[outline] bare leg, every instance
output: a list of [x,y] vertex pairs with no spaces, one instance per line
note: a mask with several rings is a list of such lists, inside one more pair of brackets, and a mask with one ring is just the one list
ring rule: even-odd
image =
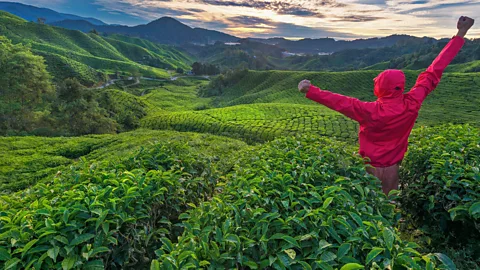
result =
[[387,196],[389,192],[393,190],[397,190],[399,187],[399,164],[388,167],[382,168],[367,168],[367,172],[375,176],[382,181],[382,190]]

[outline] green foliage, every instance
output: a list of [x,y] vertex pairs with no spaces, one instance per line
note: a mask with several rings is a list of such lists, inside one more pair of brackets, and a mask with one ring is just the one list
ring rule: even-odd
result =
[[[151,51],[134,43],[128,43],[128,38],[124,41],[104,37],[94,34],[86,34],[76,31],[39,24],[26,22],[8,13],[1,11],[0,16],[1,25],[0,34],[8,37],[15,43],[27,43],[31,44],[33,51],[45,57],[49,71],[54,77],[56,81],[61,81],[73,75],[86,85],[91,86],[101,79],[94,73],[106,71],[111,72],[117,68],[124,70],[136,68],[145,76],[163,78],[169,75],[162,69],[166,67],[186,67],[190,61],[188,56],[171,47],[165,46],[151,46],[155,51]],[[147,59],[154,60],[161,64],[161,69],[149,66],[149,62],[143,61]],[[65,68],[69,76],[64,74]],[[187,63],[182,62],[187,59]],[[134,42],[143,42],[138,40]]]
[[197,62],[196,62],[192,64],[192,72],[196,75],[216,75],[220,73],[220,69],[215,65],[211,64],[205,64]]
[[235,70],[229,70],[223,74],[221,74],[213,79],[207,86],[200,88],[198,95],[202,97],[221,96],[225,88],[233,86],[237,83],[249,73],[247,69],[240,70],[242,69],[237,69]]
[[[342,94],[352,96],[364,101],[372,101],[376,99],[373,93],[373,80],[381,71],[333,72],[309,72],[271,71],[265,72],[249,71],[247,75],[242,77],[237,83],[224,83],[231,86],[222,89],[222,94],[216,97],[212,103],[219,107],[224,107],[242,104],[263,103],[274,103],[291,104],[301,104],[310,105],[316,104],[298,93],[296,87],[301,80],[308,79],[314,84],[323,89]],[[426,100],[419,115],[418,123],[424,125],[433,125],[451,123],[457,124],[470,123],[474,125],[479,125],[480,113],[478,109],[478,102],[480,98],[480,93],[477,89],[480,81],[475,74],[445,73],[438,87]],[[408,90],[413,86],[419,73],[412,71],[405,71]],[[201,91],[210,92],[206,89]],[[213,88],[213,92],[217,91]]]
[[415,250],[419,246],[401,240],[393,227],[396,215],[394,207],[380,191],[378,180],[365,172],[362,160],[351,155],[353,149],[344,144],[320,138],[286,138],[269,143],[246,155],[232,173],[227,176],[228,180],[217,187],[220,191],[209,201],[204,202],[179,217],[185,230],[176,245],[165,240],[163,246],[156,251],[160,260],[152,262],[152,269],[218,268],[283,269],[362,269],[367,266],[373,269],[425,269],[436,269],[435,264],[441,265],[449,259],[440,253],[438,261],[433,254],[423,256]]
[[146,103],[150,104],[152,107],[151,115],[159,111],[165,112],[163,113],[181,111],[191,111],[200,106],[207,106],[212,101],[207,98],[198,97],[197,90],[200,86],[205,85],[205,81],[195,80],[184,80],[179,79],[173,83],[164,83],[160,86],[149,89],[140,88],[139,90],[143,92],[141,98]]
[[272,104],[254,104],[250,105],[242,105],[218,109],[212,109],[197,111],[165,112],[159,112],[146,117],[141,120],[141,127],[155,129],[165,129],[181,131],[190,131],[214,134],[237,138],[243,138],[250,142],[262,142],[287,135],[304,134],[318,134],[331,137],[347,138],[353,141],[358,130],[358,124],[338,114],[320,106]]
[[0,36],[0,74],[2,74],[0,78],[0,134],[4,135],[10,131],[17,131],[32,130],[38,123],[38,114],[45,110],[46,101],[52,93],[53,88],[50,80],[50,76],[46,70],[43,58],[32,54],[29,47],[19,44],[14,46],[7,38]]
[[154,53],[159,56],[162,61],[173,66],[185,69],[189,69],[194,59],[187,53],[178,48],[153,42],[143,39],[127,36],[113,34],[108,36],[108,40],[113,39],[137,45],[148,50],[149,51]]
[[402,199],[402,206],[412,214],[418,224],[431,228],[429,232],[438,237],[442,243],[452,234],[454,243],[463,240],[480,242],[480,134],[478,129],[467,125],[468,126],[444,126],[430,129],[424,128],[415,130],[411,138],[412,144],[408,153],[401,178],[404,189]]
[[52,114],[56,121],[56,129],[76,135],[95,134],[112,133],[116,131],[117,127],[117,123],[113,120],[109,118],[105,109],[101,108],[95,98],[95,94],[92,90],[84,88],[76,79],[67,79],[62,84],[57,87],[57,95],[58,99],[55,104],[53,109]]
[[[246,145],[236,141],[217,137],[189,134],[143,132],[123,135],[123,142],[119,142],[117,138],[106,136],[94,138],[109,144],[105,149],[100,147],[88,155],[101,158],[102,162],[88,162],[84,159],[76,165],[61,170],[52,181],[44,182],[21,192],[0,197],[0,265],[4,267],[12,266],[12,269],[50,269],[55,268],[76,269],[91,266],[114,268],[144,268],[155,255],[154,251],[166,239],[174,240],[181,232],[180,228],[173,226],[181,212],[212,195],[219,176],[235,162],[235,150]],[[135,151],[125,146],[138,140]],[[162,143],[145,144],[146,140],[153,142],[163,137]],[[119,154],[121,150],[130,151],[128,155]],[[120,155],[112,157],[112,150]]]
[[156,141],[165,141],[176,142],[190,146],[189,151],[190,155],[201,155],[205,154],[221,157],[228,154],[232,159],[221,158],[224,169],[230,166],[228,162],[234,162],[233,153],[235,149],[246,148],[245,143],[224,138],[200,134],[182,133],[167,131],[139,131],[123,133],[118,135],[96,135],[80,137],[56,138],[34,137],[0,137],[0,190],[4,193],[24,189],[38,182],[50,181],[58,171],[62,171],[81,158],[109,163],[122,158],[130,156],[142,146],[146,148]]
[[105,90],[100,93],[99,101],[101,108],[105,109],[108,113],[110,118],[114,119],[120,126],[119,132],[134,130],[140,126],[140,119],[147,115],[147,104],[140,99],[127,93],[121,91],[115,90]]
[[[426,69],[440,52],[447,43],[447,38],[439,41],[427,38],[401,37],[395,42],[387,42],[382,45],[380,40],[367,46],[368,41],[359,41],[349,42],[348,46],[335,45],[333,41],[329,44],[309,44],[308,40],[299,41],[304,47],[300,44],[294,45],[292,41],[281,41],[275,46],[247,40],[240,40],[238,45],[230,46],[220,43],[199,48],[194,46],[185,47],[203,61],[219,65],[222,69],[245,68],[256,70],[275,70],[346,71],[364,69],[374,70],[391,68],[400,69]],[[448,69],[454,72],[476,72],[480,70],[477,63],[480,59],[479,40],[466,40],[466,44],[453,62],[453,66]],[[281,54],[285,49],[293,51],[310,51],[310,54],[285,57]],[[320,47],[325,52],[335,51],[332,55],[317,55]]]
[[278,69],[282,68],[281,64],[276,63],[281,61],[283,49],[279,48],[279,47],[252,41],[245,39],[238,42],[241,44],[235,45],[226,45],[222,42],[218,42],[213,45],[208,45],[203,47],[193,46],[184,46],[191,52],[204,62],[212,63],[219,66],[222,70],[235,69],[244,69],[246,68],[258,70]]
[[102,78],[95,69],[85,64],[67,57],[58,54],[45,52],[37,50],[33,50],[35,54],[41,56],[45,59],[48,64],[47,69],[54,77],[57,82],[61,82],[68,78],[75,78],[79,80],[83,85],[89,86],[93,85],[99,81],[106,81],[105,78]]

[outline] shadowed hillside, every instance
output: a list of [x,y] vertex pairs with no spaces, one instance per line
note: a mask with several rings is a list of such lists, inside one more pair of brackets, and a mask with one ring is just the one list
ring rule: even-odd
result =
[[[149,44],[153,51],[134,43],[128,43],[128,37],[124,40],[105,38],[94,33],[86,34],[76,31],[28,22],[6,12],[0,12],[0,35],[6,36],[15,43],[26,43],[30,44],[34,53],[43,56],[46,60],[49,71],[58,81],[70,77],[77,77],[84,85],[91,85],[101,79],[99,72],[113,73],[117,71],[137,71],[146,76],[164,78],[168,76],[164,69],[187,68],[192,59],[184,53],[172,47]],[[134,40],[134,42],[141,44],[142,40]]]

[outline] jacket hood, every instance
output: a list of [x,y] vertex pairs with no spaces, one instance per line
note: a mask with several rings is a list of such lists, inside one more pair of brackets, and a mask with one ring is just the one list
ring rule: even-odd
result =
[[374,80],[374,94],[379,98],[395,98],[399,97],[403,94],[405,87],[405,77],[404,73],[400,70],[395,70],[391,69],[383,72],[378,75]]

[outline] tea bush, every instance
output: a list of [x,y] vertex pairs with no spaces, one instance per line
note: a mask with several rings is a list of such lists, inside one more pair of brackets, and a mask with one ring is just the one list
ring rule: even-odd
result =
[[[480,130],[469,125],[461,126],[450,125],[433,128],[422,128],[414,130],[411,140],[411,144],[406,160],[403,165],[402,181],[403,189],[402,204],[404,209],[411,212],[420,224],[433,228],[440,228],[448,235],[452,234],[456,237],[462,237],[472,240],[480,241]],[[442,241],[446,240],[442,236]]]
[[[37,183],[49,183],[58,171],[63,171],[78,160],[83,158],[92,162],[100,162],[106,166],[113,164],[124,164],[123,160],[137,155],[143,147],[145,152],[157,142],[169,142],[173,144],[179,144],[188,146],[188,152],[190,156],[209,156],[216,157],[223,170],[229,169],[236,160],[236,153],[240,149],[249,150],[247,145],[243,142],[227,138],[203,134],[183,133],[168,131],[158,131],[139,130],[131,132],[127,132],[117,135],[99,135],[76,137],[49,138],[43,137],[0,137],[0,193],[8,193],[32,187]],[[125,167],[126,171],[132,167]]]
[[[0,266],[4,269],[92,269],[146,268],[155,255],[154,251],[166,238],[173,242],[182,230],[176,225],[179,215],[187,209],[212,196],[217,182],[226,167],[221,162],[223,153],[231,144],[209,146],[209,138],[203,142],[192,140],[194,145],[174,140],[159,142],[149,147],[143,148],[132,155],[101,163],[90,163],[85,160],[67,169],[58,172],[53,181],[38,184],[31,189],[0,197]],[[203,154],[192,155],[192,147],[204,148]],[[210,147],[216,150],[217,155],[209,157]]]
[[[373,93],[373,78],[378,75],[380,71],[366,71],[338,72],[315,72],[293,71],[250,71],[234,84],[223,89],[221,95],[215,98],[214,103],[219,107],[223,107],[243,104],[262,103],[274,103],[311,105],[316,103],[305,98],[296,88],[298,82],[304,79],[309,79],[314,84],[324,89],[338,93],[355,97],[365,101],[372,101],[376,99]],[[419,116],[418,123],[425,125],[434,125],[452,123],[458,124],[469,123],[480,127],[480,112],[478,108],[480,78],[474,73],[467,74],[457,73],[445,73],[437,89],[426,99]],[[405,70],[407,85],[406,89],[410,90],[420,72]]]
[[151,269],[305,269],[437,269],[436,267],[455,267],[449,258],[442,254],[420,254],[416,249],[419,245],[402,241],[393,226],[398,218],[394,207],[382,193],[378,179],[366,174],[361,158],[353,156],[354,148],[346,144],[313,137],[297,139],[289,138],[277,140],[260,147],[252,153],[247,154],[231,174],[227,175],[228,180],[217,187],[220,191],[209,201],[205,202],[179,216],[185,229],[177,244],[166,238],[162,238],[163,246],[155,252],[160,258],[152,262]]
[[141,120],[141,127],[155,129],[168,129],[180,131],[189,131],[207,133],[245,139],[250,142],[263,142],[287,135],[312,134],[319,134],[323,136],[342,138],[354,142],[358,129],[358,125],[345,117],[319,106],[310,106],[291,104],[253,104],[198,111],[168,112],[159,112],[146,117]]

